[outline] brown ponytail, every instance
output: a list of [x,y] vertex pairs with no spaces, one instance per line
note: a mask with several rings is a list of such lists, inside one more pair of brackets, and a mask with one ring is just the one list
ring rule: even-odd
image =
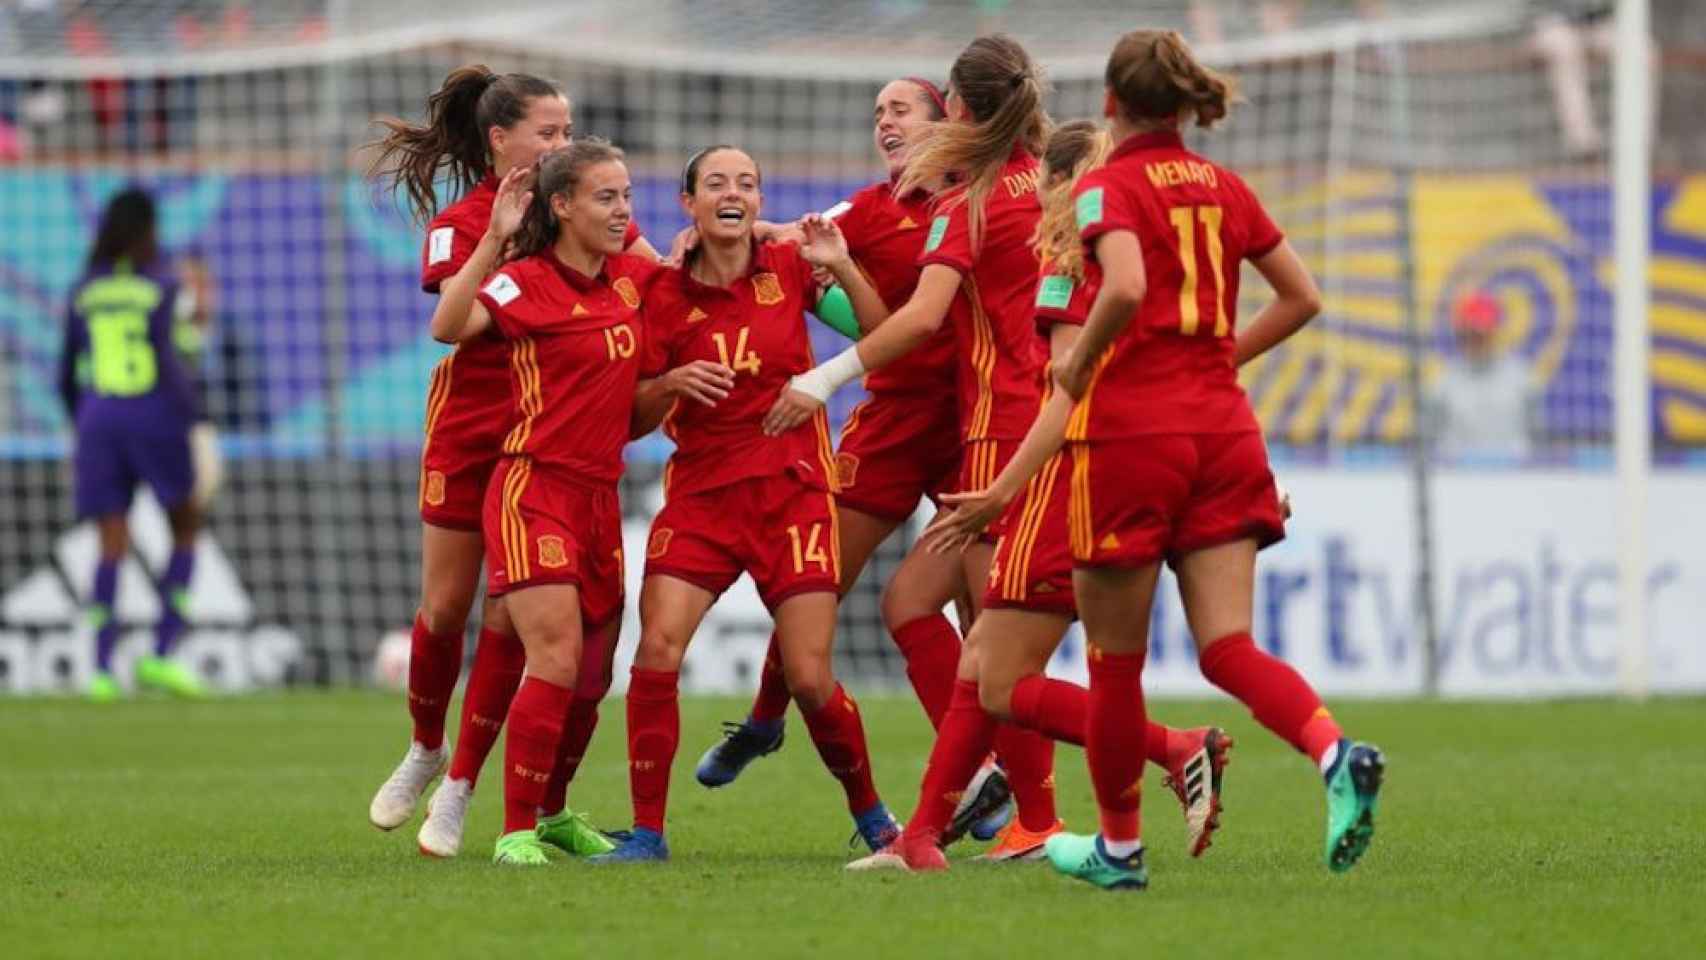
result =
[[625,152],[600,137],[577,138],[568,146],[544,154],[535,165],[532,200],[520,226],[506,246],[504,260],[511,261],[535,255],[553,247],[560,234],[560,223],[550,203],[554,196],[572,197],[586,169],[601,163],[625,161]]
[[965,188],[950,203],[966,203],[973,247],[981,241],[985,202],[999,180],[1001,169],[1017,144],[1033,155],[1041,152],[1051,124],[1043,104],[1049,88],[1040,68],[1018,42],[1003,34],[976,38],[959,54],[950,71],[950,90],[961,98],[971,115],[971,122],[946,122],[933,125],[927,138],[914,150],[895,192],[903,196],[918,188],[956,178]]
[[1089,120],[1075,120],[1061,125],[1051,134],[1044,149],[1040,198],[1042,213],[1033,241],[1038,257],[1051,274],[1065,275],[1077,280],[1084,279],[1084,251],[1076,226],[1073,191],[1081,177],[1104,164],[1112,148],[1112,138],[1101,125]]
[[376,121],[386,129],[385,136],[371,144],[379,150],[368,175],[389,179],[394,187],[406,190],[412,210],[421,221],[431,220],[439,208],[435,185],[440,169],[446,170],[461,194],[471,188],[491,169],[487,135],[493,126],[509,129],[525,117],[533,99],[544,96],[565,96],[558,85],[534,76],[517,73],[498,75],[481,63],[454,69],[428,101],[426,123],[414,124],[395,117],[382,117]]
[[1116,43],[1107,64],[1104,80],[1130,121],[1172,120],[1193,113],[1198,126],[1207,128],[1227,115],[1237,96],[1237,81],[1202,65],[1176,31],[1137,30],[1126,34]]

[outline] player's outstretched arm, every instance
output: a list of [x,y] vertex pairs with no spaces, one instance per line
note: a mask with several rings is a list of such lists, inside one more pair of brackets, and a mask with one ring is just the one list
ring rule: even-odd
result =
[[[923,535],[933,552],[942,552],[970,545],[998,518],[1029,481],[1062,447],[1074,402],[1064,391],[1057,388],[1051,391],[1015,454],[987,489],[942,495],[943,509],[933,520]],[[1067,357],[1082,334],[1081,328],[1071,323],[1055,323],[1050,332],[1050,357],[1057,360]]]
[[1275,291],[1276,298],[1259,312],[1238,334],[1235,349],[1235,365],[1241,366],[1263,354],[1294,334],[1318,314],[1321,308],[1321,294],[1307,268],[1288,242],[1282,240],[1273,250],[1251,261]]

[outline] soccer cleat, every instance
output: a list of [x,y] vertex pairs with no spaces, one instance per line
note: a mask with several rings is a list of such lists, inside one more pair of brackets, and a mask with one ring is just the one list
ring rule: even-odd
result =
[[1144,853],[1141,847],[1130,857],[1122,859],[1112,857],[1106,853],[1099,834],[1088,836],[1060,832],[1049,838],[1045,845],[1046,856],[1058,872],[1090,883],[1107,890],[1144,890],[1147,886],[1147,875],[1144,865]]
[[784,724],[779,720],[771,724],[755,724],[749,716],[744,722],[724,722],[724,739],[709,748],[701,758],[696,770],[696,778],[704,787],[715,788],[732,783],[753,760],[766,756],[780,749],[784,741]]
[[158,690],[182,699],[205,699],[208,694],[203,683],[193,672],[177,661],[155,656],[143,656],[136,661],[136,679],[139,686]]
[[661,833],[647,828],[635,827],[626,837],[609,852],[588,858],[589,863],[602,865],[613,864],[664,862],[670,858],[667,844]]
[[928,840],[910,839],[903,833],[888,845],[870,855],[848,863],[845,869],[858,872],[882,870],[898,870],[904,872],[929,872],[946,870],[949,864],[939,845]]
[[370,823],[382,830],[392,830],[410,820],[421,795],[434,779],[447,768],[450,750],[444,745],[435,750],[429,750],[417,743],[412,742],[404,758],[375,794],[370,804]]
[[1009,862],[1041,859],[1044,854],[1044,847],[1049,838],[1064,831],[1064,823],[1058,820],[1045,830],[1033,832],[1026,829],[1017,819],[1007,825],[997,836],[997,843],[977,859],[992,862]]
[[1178,738],[1169,736],[1166,785],[1171,788],[1182,805],[1187,827],[1188,849],[1192,857],[1199,857],[1211,845],[1212,835],[1219,827],[1223,771],[1229,762],[1228,753],[1233,745],[1232,739],[1216,726],[1182,731]]
[[857,835],[873,853],[880,851],[898,839],[901,833],[901,826],[883,804],[879,802],[876,806],[855,817]]
[[427,813],[417,837],[419,849],[425,855],[444,858],[454,857],[459,853],[465,819],[473,792],[473,786],[465,780],[447,778],[443,780],[428,802]]
[[1326,777],[1328,812],[1325,854],[1326,863],[1333,872],[1346,872],[1354,866],[1370,846],[1373,837],[1375,808],[1384,773],[1384,757],[1377,747],[1365,743],[1340,740],[1338,757]]
[[539,839],[573,856],[590,857],[611,853],[618,845],[594,828],[585,817],[570,810],[566,809],[552,816],[541,818],[536,828]]
[[123,693],[116,680],[109,672],[96,672],[91,679],[86,694],[87,698],[93,703],[110,703],[115,702],[122,698]]
[[545,844],[540,841],[533,830],[518,830],[500,836],[494,848],[493,861],[497,865],[516,866],[548,866],[550,861]]
[[938,842],[945,847],[959,841],[980,821],[998,816],[1002,808],[1008,805],[1011,798],[1011,790],[1005,775],[994,762],[987,762],[967,785],[952,819]]

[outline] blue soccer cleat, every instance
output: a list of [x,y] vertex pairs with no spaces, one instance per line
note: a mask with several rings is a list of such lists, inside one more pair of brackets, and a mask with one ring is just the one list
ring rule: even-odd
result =
[[753,760],[766,756],[780,749],[784,741],[784,725],[782,720],[765,723],[756,723],[749,717],[740,723],[724,722],[724,739],[707,750],[700,760],[696,770],[696,778],[704,787],[715,788],[732,783]]
[[662,834],[647,828],[635,827],[611,852],[587,858],[587,862],[593,864],[626,864],[631,863],[666,862],[669,858],[668,846]]
[[968,833],[975,841],[986,842],[993,839],[1014,820],[1015,805],[1010,801],[998,808],[992,813],[972,824]]
[[857,835],[873,853],[879,852],[900,838],[901,826],[881,802],[855,817]]

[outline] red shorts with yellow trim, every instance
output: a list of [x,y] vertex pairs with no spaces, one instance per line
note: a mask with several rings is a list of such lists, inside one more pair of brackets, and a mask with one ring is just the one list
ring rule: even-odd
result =
[[512,412],[508,379],[489,384],[490,377],[472,378],[471,363],[458,363],[454,353],[433,369],[429,390],[419,494],[421,520],[436,527],[480,532],[486,488],[497,463]]
[[1027,484],[1023,495],[1010,504],[1001,521],[1004,531],[997,543],[983,602],[983,607],[1020,609],[1077,618],[1072,579],[1073,560],[1068,533],[1068,513],[1070,505],[1072,453],[1064,450],[1049,460]]
[[571,584],[577,586],[584,630],[595,630],[621,614],[624,601],[624,567],[621,514],[616,484],[588,480],[523,456],[501,458],[486,493],[483,529],[490,596],[498,596],[526,587],[551,584]]
[[[1005,439],[986,439],[966,442],[961,449],[961,457],[954,492],[982,491],[991,487],[1000,472],[1017,452],[1022,441]],[[996,542],[1003,534],[1012,511],[1010,510],[988,528],[983,539],[988,542]]]
[[788,598],[810,592],[837,593],[840,573],[838,529],[834,495],[801,483],[792,473],[751,478],[721,487],[669,499],[653,521],[648,546],[645,575],[669,575],[720,595],[745,572],[750,574],[765,605],[772,611]]
[[917,508],[921,497],[946,493],[957,476],[961,448],[956,400],[952,394],[938,395],[927,393],[901,394],[876,393],[853,410],[843,428],[835,460],[838,485],[837,505],[898,523],[907,520]]
[[1221,434],[1161,434],[1074,443],[1070,524],[1073,555],[1076,566],[1136,568],[1164,559],[1175,564],[1180,557],[1207,548],[1246,539],[1254,539],[1263,548],[1284,538],[1284,522],[1262,435],[1255,431]]

